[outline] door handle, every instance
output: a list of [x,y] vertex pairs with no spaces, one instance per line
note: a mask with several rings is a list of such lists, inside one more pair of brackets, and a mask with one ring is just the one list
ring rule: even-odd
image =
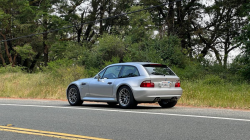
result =
[[82,83],[81,85],[86,85],[86,83]]
[[108,82],[107,84],[112,84],[112,82]]

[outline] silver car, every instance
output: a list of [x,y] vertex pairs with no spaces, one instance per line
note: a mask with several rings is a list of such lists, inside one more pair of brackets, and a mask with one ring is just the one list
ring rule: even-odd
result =
[[107,102],[108,105],[113,106],[118,104],[122,108],[131,108],[136,107],[138,103],[149,103],[158,102],[161,107],[166,108],[170,108],[176,105],[177,101],[181,97],[182,93],[182,89],[180,86],[180,79],[170,68],[165,65],[155,63],[141,62],[130,62],[126,63],[120,63],[109,65],[102,70],[96,75],[92,78],[80,79],[69,84],[67,91],[67,98],[70,105],[81,105],[84,101],[88,101]]

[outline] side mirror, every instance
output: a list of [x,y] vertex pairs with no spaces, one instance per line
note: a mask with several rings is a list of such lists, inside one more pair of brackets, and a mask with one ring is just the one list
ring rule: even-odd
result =
[[96,78],[99,80],[97,81],[100,81],[100,77],[101,78],[99,74],[98,74]]

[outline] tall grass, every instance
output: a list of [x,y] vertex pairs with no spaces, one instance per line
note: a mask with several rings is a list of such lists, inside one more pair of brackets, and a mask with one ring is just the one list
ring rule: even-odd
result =
[[84,67],[75,66],[75,67],[62,68],[49,72],[49,70],[43,73],[40,73],[42,72],[30,74],[31,73],[15,72],[16,73],[10,72],[0,73],[0,97],[24,98],[30,98],[51,99],[66,99],[66,89],[68,84],[73,81],[82,78],[86,77]]
[[208,84],[206,79],[204,80],[195,80],[197,81],[191,80],[193,81],[186,80],[182,81],[181,85],[183,89],[183,94],[180,100],[179,99],[179,104],[186,105],[198,106],[207,107],[214,107],[231,108],[246,109],[250,109],[250,86],[248,83],[244,82],[241,83],[229,82],[212,83]]

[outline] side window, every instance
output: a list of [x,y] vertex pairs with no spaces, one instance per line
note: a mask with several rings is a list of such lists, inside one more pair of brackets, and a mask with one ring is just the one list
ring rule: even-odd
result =
[[118,78],[119,73],[122,67],[123,66],[110,66],[112,67],[108,67],[105,72],[103,78],[111,79],[115,79]]
[[139,76],[139,73],[136,67],[132,66],[124,66],[122,71],[120,75],[120,78],[131,77]]

